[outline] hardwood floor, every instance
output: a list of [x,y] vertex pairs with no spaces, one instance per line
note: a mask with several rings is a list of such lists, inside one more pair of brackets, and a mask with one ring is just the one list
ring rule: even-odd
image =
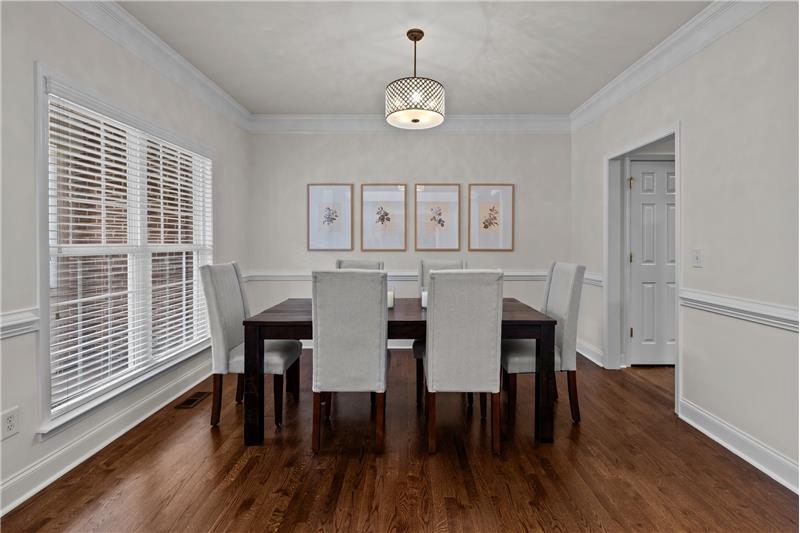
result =
[[[311,454],[310,353],[302,356],[300,404],[286,398],[282,431],[273,430],[271,404],[265,407],[267,433],[264,447],[243,447],[242,406],[234,404],[236,377],[227,376],[219,427],[210,428],[210,397],[191,410],[177,410],[167,406],[2,519],[4,532],[36,530],[105,531],[390,531],[700,531],[797,531],[798,497],[680,420],[673,414],[672,369],[663,367],[605,371],[579,356],[578,384],[582,422],[572,426],[565,375],[557,376],[561,399],[556,404],[554,444],[536,444],[533,440],[533,376],[519,376],[515,425],[507,430],[501,457],[492,456],[490,420],[481,420],[476,406],[471,413],[461,394],[437,394],[438,454],[427,454],[424,420],[416,413],[414,361],[409,351],[393,351],[386,401],[385,454],[375,456],[368,394],[335,394],[331,422],[323,422],[321,453]],[[211,390],[210,379],[192,390]]]

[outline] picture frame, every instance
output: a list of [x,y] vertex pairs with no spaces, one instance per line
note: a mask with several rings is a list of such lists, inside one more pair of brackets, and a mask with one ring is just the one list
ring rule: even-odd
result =
[[407,247],[407,210],[406,206],[407,188],[406,184],[392,183],[361,184],[361,251],[405,251]]
[[353,251],[353,183],[316,183],[307,185],[307,251]]
[[468,251],[513,251],[515,236],[514,218],[515,202],[515,185],[504,183],[478,183],[469,185],[468,202],[469,216]]
[[460,251],[460,184],[444,183],[424,183],[415,185],[415,208],[414,212],[415,230],[415,251]]

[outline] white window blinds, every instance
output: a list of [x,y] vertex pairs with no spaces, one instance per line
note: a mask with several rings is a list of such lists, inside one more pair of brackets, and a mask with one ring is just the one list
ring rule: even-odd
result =
[[198,267],[212,261],[211,160],[50,93],[47,97],[50,310],[50,410],[55,417],[152,369],[181,357],[208,338],[208,326]]

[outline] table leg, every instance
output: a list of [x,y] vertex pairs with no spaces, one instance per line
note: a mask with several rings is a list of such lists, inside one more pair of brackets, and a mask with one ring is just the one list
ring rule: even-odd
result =
[[244,397],[244,445],[259,445],[264,443],[264,344],[259,326],[245,326],[245,352]]
[[552,384],[555,380],[554,365],[554,326],[543,326],[543,333],[536,343],[536,374],[535,393],[536,397],[534,426],[535,430],[535,439],[540,442],[553,442],[553,403]]

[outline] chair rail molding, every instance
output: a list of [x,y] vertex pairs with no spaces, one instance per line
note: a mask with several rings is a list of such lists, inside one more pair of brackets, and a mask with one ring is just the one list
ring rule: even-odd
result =
[[731,2],[712,2],[705,8],[599,90],[571,113],[571,126],[573,132],[592,122],[609,109],[640,90],[668,71],[681,64],[731,30],[748,20],[768,6],[771,2],[729,1]]
[[39,309],[35,307],[8,311],[0,313],[0,339],[3,339],[29,333],[33,333],[39,331]]
[[789,331],[798,332],[798,308],[777,304],[763,302],[734,296],[724,295],[692,289],[682,289],[679,294],[680,303],[682,307],[691,308],[748,321]]
[[[311,271],[264,271],[246,273],[242,278],[247,282],[276,282],[311,281]],[[506,270],[504,274],[504,281],[515,282],[530,281],[541,282],[546,281],[548,270]],[[416,270],[406,270],[402,271],[388,271],[388,282],[417,282],[418,273]],[[601,274],[587,272],[583,283],[602,287],[603,281]]]

